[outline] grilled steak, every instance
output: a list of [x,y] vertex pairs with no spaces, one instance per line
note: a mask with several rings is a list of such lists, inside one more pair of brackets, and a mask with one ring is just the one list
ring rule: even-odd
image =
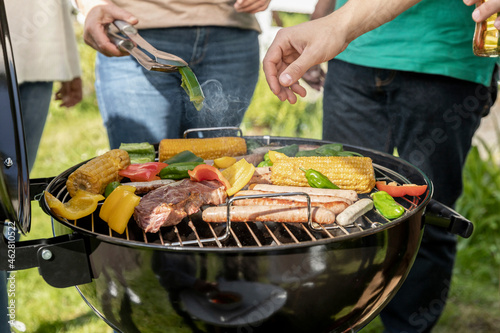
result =
[[154,233],[164,226],[172,226],[178,224],[184,218],[199,211],[201,206],[205,204],[212,205],[217,205],[225,202],[227,196],[223,185],[217,181],[211,181],[193,182],[188,179],[182,181],[166,185],[150,192],[143,197],[134,211],[134,217],[138,225],[145,231]]

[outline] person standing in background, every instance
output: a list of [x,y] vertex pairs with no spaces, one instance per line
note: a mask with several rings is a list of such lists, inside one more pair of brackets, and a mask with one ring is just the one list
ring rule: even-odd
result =
[[[121,143],[144,142],[156,143],[165,138],[175,138],[182,137],[184,130],[191,128],[226,126],[239,126],[252,97],[259,74],[259,51],[258,36],[260,28],[254,14],[267,8],[270,0],[183,1],[77,0],[77,6],[85,17],[84,28],[84,38],[87,44],[99,51],[96,62],[96,89],[99,106],[108,135],[111,148],[118,148]],[[197,77],[205,94],[204,106],[199,112],[195,109],[181,86],[181,77],[179,73],[150,72],[141,67],[135,59],[122,53],[109,39],[105,33],[114,20],[122,20],[137,27],[141,36],[158,50],[174,54],[187,62]]]
[[67,0],[5,0],[7,14],[13,49],[17,80],[20,92],[21,104],[21,109],[25,131],[29,168],[32,169],[48,112],[54,82],[60,82],[61,87],[55,94],[55,99],[61,101],[61,106],[70,107],[80,102],[82,98],[82,87],[80,61],[71,16],[71,7]]
[[[4,0],[5,4],[11,41],[13,50],[17,81],[19,90],[25,140],[29,171],[33,168],[48,112],[55,82],[60,82],[61,87],[55,94],[55,99],[61,102],[61,106],[70,107],[80,102],[82,98],[82,88],[79,56],[71,18],[71,7],[67,0]],[[8,273],[0,270],[0,303],[4,314],[8,313],[7,309],[8,299],[6,289]],[[0,318],[0,332],[10,332],[9,318],[3,314]]]
[[[350,21],[344,22],[341,13],[350,13],[362,0],[338,0],[333,13],[323,13],[324,17],[290,29],[277,36],[264,60],[264,70],[272,91],[283,100],[296,101],[295,93],[304,96],[306,91],[296,81],[308,68],[323,61],[330,60],[324,86],[323,139],[355,145],[390,153],[397,151],[400,157],[420,168],[434,183],[434,199],[452,207],[462,192],[462,171],[474,133],[496,99],[498,75],[494,59],[477,57],[472,53],[472,40],[475,24],[471,18],[473,10],[459,1],[437,0],[422,0],[393,19],[383,20],[377,23],[388,22],[369,32],[359,30],[351,16]],[[381,312],[381,318],[387,332],[430,332],[438,320],[447,301],[456,251],[456,238],[444,229],[427,224],[416,260],[404,284],[392,300]],[[339,38],[335,43],[321,46],[317,37],[326,35],[332,40]],[[377,13],[390,10],[390,3],[379,4]],[[339,35],[327,34],[335,28]],[[364,17],[364,22],[370,21],[370,17]]]

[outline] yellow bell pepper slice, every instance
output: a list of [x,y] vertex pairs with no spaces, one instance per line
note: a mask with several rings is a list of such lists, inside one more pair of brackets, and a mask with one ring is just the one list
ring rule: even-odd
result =
[[104,196],[88,192],[84,190],[78,190],[74,196],[67,202],[63,203],[49,192],[45,191],[44,194],[45,199],[50,209],[58,215],[69,220],[76,220],[92,214],[97,209],[98,201],[104,200]]
[[127,185],[123,185],[116,188],[105,200],[101,208],[99,216],[103,221],[107,222],[109,227],[116,232],[120,234],[124,232],[129,221],[133,214],[135,207],[140,203],[140,197],[134,194],[135,190],[135,187]]
[[249,182],[253,175],[255,171],[255,165],[248,163],[244,158],[235,163],[231,166],[222,171],[222,175],[228,180],[232,187],[226,190],[228,197],[233,195],[240,190]]
[[220,158],[214,159],[214,166],[220,169],[225,169],[233,165],[237,161],[236,158],[228,156],[225,156]]
[[271,161],[271,162],[275,163],[276,160],[282,158],[288,158],[288,156],[282,153],[275,151],[270,150],[268,153],[269,158]]

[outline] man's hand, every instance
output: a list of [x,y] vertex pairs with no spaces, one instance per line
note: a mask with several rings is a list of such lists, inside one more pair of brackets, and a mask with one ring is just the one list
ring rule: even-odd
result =
[[300,85],[298,81],[312,66],[320,64],[329,60],[342,51],[347,47],[345,36],[342,32],[328,17],[318,19],[300,24],[295,26],[279,30],[273,42],[269,48],[263,61],[263,67],[269,87],[276,96],[282,101],[288,100],[292,104],[296,103],[298,95],[305,98],[306,92],[305,88]]
[[61,87],[55,94],[55,100],[59,100],[62,101],[60,105],[62,107],[71,107],[79,103],[82,99],[82,81],[79,77],[69,81],[61,82]]
[[84,30],[83,36],[86,43],[101,53],[107,56],[118,56],[129,55],[119,50],[117,46],[111,41],[107,35],[107,31],[109,24],[116,20],[122,20],[134,25],[138,23],[138,19],[136,18],[129,12],[120,8],[110,1],[106,0],[78,0],[77,3],[79,8],[85,17]]

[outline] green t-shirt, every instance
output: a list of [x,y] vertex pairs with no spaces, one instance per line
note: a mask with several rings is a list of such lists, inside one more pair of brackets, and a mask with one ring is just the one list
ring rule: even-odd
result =
[[[494,65],[497,58],[489,58],[474,56],[472,49],[472,42],[475,24],[471,17],[474,7],[465,5],[462,1],[454,0],[423,0],[393,20],[372,31],[361,36],[352,42],[345,51],[338,55],[337,58],[350,63],[371,67],[443,75],[474,82],[489,86],[491,81]],[[336,7],[342,6],[348,0],[338,0]]]

